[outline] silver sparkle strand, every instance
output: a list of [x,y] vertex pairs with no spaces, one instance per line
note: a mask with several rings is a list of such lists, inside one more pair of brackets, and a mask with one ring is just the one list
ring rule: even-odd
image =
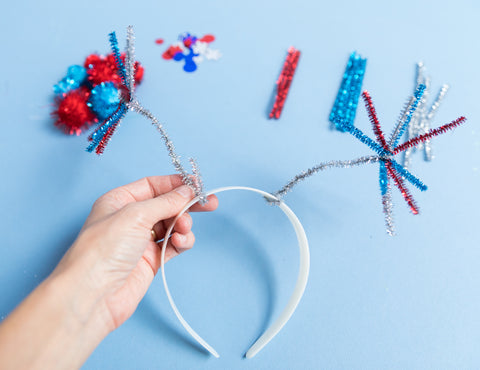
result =
[[395,235],[395,231],[393,217],[393,205],[391,193],[391,187],[390,182],[387,186],[387,192],[382,197],[383,210],[385,217],[386,230],[387,232],[390,236],[394,236]]
[[402,110],[398,119],[397,122],[395,129],[393,130],[389,140],[388,145],[391,148],[396,139],[400,132],[402,126],[407,118],[409,112],[415,100],[414,95],[407,100],[407,101],[404,106],[403,110]]
[[[427,133],[430,129],[430,125],[438,109],[448,90],[449,86],[444,84],[439,91],[435,100],[429,109],[427,103],[430,87],[430,79],[425,76],[425,65],[420,61],[417,65],[417,72],[416,81],[417,85],[423,82],[426,86],[425,91],[416,113],[413,117],[407,134],[407,141],[416,136]],[[415,151],[424,149],[424,157],[427,162],[433,159],[430,141],[429,139],[423,143],[418,144],[418,146],[409,148],[405,151],[403,164],[405,168],[409,168],[411,161],[411,156]]]
[[297,175],[281,189],[273,193],[274,196],[280,199],[287,193],[296,185],[307,178],[319,172],[329,168],[347,168],[356,166],[364,164],[377,163],[381,160],[381,156],[367,156],[352,160],[339,161],[337,160],[326,162],[321,163],[307,170],[302,172]]
[[430,122],[432,120],[436,113],[448,90],[449,89],[449,85],[448,84],[444,84],[439,91],[439,92],[427,115],[426,119]]
[[[414,137],[425,133],[429,130],[425,128],[427,109],[427,103],[429,95],[430,83],[430,79],[425,76],[425,68],[423,63],[419,62],[417,65],[417,75],[416,80],[417,88],[420,84],[424,84],[426,87],[423,95],[418,105],[417,109],[413,115],[407,132],[407,140]],[[404,160],[403,164],[405,168],[409,168],[411,154],[418,149],[420,150],[427,143],[423,143],[416,147],[412,147],[407,149],[404,154]]]
[[175,148],[173,142],[169,138],[163,126],[153,114],[148,110],[140,105],[138,101],[135,100],[129,103],[129,108],[135,111],[150,120],[160,133],[162,137],[167,148],[168,153],[176,171],[180,173],[182,180],[184,184],[190,187],[194,190],[196,196],[202,196],[203,191],[198,184],[202,184],[200,180],[194,181],[188,173],[183,167],[181,163],[180,157],[175,153]]
[[[411,138],[422,134],[426,132],[425,127],[425,119],[427,114],[427,110],[426,106],[428,98],[430,86],[430,79],[425,76],[425,67],[422,61],[416,64],[416,86],[423,83],[426,87],[423,95],[415,112],[413,116],[407,132],[407,140]],[[411,154],[418,149],[424,148],[424,143],[418,145],[418,147],[412,147],[407,149],[404,154],[404,159],[403,164],[405,168],[409,168],[410,162]]]
[[134,35],[133,26],[129,25],[127,29],[126,49],[125,64],[127,80],[127,88],[130,93],[130,101],[134,100],[135,92],[135,67],[134,69],[135,61],[135,39]]
[[193,176],[188,173],[181,164],[180,156],[177,155],[173,143],[168,136],[163,126],[153,114],[139,103],[135,96],[135,40],[133,26],[127,26],[126,53],[125,59],[126,81],[126,87],[129,92],[129,101],[126,102],[128,109],[135,111],[150,120],[160,133],[163,139],[172,162],[176,171],[180,173],[183,183],[193,189],[195,195],[201,197],[200,202],[205,205],[206,199],[203,190],[203,184],[197,164],[194,159],[189,159],[192,166]]
[[416,66],[416,86],[425,82],[425,67],[423,62],[418,62]]
[[[430,128],[430,124],[437,111],[437,110],[445,96],[449,88],[449,84],[444,84],[439,91],[436,99],[432,105],[426,117],[424,129],[427,133]],[[425,159],[430,162],[433,158],[431,151],[430,139],[424,143],[424,149]]]
[[197,164],[196,160],[193,158],[189,158],[189,161],[191,165],[193,175],[195,179],[196,184],[200,198],[199,202],[203,205],[207,203],[207,199],[203,192],[203,184],[202,177]]

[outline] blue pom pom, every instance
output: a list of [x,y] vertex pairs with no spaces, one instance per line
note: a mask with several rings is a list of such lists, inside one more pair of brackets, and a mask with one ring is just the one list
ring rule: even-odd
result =
[[57,84],[53,87],[55,95],[60,95],[65,94],[72,90],[76,89],[81,86],[84,82],[87,76],[87,72],[85,68],[79,65],[73,65],[68,68],[66,76]]
[[91,95],[87,104],[97,116],[100,120],[104,120],[111,116],[118,108],[120,103],[120,99],[119,92],[112,82],[108,82],[106,83],[102,83],[94,87],[91,92]]

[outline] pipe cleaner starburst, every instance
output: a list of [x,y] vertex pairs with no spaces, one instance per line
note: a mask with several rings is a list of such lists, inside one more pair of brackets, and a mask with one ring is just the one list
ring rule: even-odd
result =
[[159,121],[150,111],[143,107],[137,99],[135,93],[135,52],[133,26],[127,27],[127,37],[125,63],[122,61],[115,32],[109,33],[109,39],[112,51],[121,80],[122,88],[123,92],[121,97],[121,101],[118,107],[89,137],[90,145],[85,149],[89,152],[95,151],[98,155],[102,154],[109,141],[123,119],[130,110],[134,111],[150,120],[151,122],[161,134],[171,160],[177,172],[181,175],[183,183],[193,189],[196,195],[201,197],[201,203],[205,203],[206,199],[203,189],[203,185],[196,161],[192,158],[189,159],[192,169],[193,176],[187,172],[181,163],[180,156],[176,154],[173,142],[169,138],[166,131],[163,126]]
[[273,194],[278,197],[282,197],[295,185],[306,178],[322,170],[333,167],[345,168],[368,163],[379,163],[379,179],[383,208],[387,230],[390,235],[394,234],[390,179],[397,186],[413,214],[418,214],[419,210],[415,202],[405,184],[405,180],[424,192],[428,187],[420,180],[394,159],[395,155],[416,146],[465,122],[466,118],[462,116],[452,122],[431,130],[425,134],[413,137],[402,144],[398,145],[400,139],[406,131],[425,89],[425,85],[420,84],[416,90],[414,95],[404,109],[396,126],[387,142],[380,125],[370,94],[366,91],[361,93],[376,137],[376,141],[372,139],[350,123],[338,118],[334,121],[337,127],[341,126],[342,131],[347,131],[376,152],[375,156],[362,157],[355,160],[345,161],[334,161],[321,163],[298,175],[280,190]]

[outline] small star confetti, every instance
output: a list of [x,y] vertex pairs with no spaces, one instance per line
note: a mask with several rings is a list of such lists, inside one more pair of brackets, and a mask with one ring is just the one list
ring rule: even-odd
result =
[[198,67],[197,65],[205,59],[208,60],[218,60],[221,56],[220,50],[211,49],[209,45],[211,43],[215,40],[215,36],[208,34],[200,38],[199,38],[189,33],[184,33],[179,36],[179,41],[171,45],[162,55],[163,59],[179,61],[184,61],[184,65],[183,68],[185,72],[194,72]]

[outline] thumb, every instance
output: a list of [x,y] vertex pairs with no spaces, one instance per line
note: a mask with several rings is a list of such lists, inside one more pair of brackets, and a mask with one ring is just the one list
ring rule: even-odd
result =
[[126,206],[126,216],[131,220],[136,219],[139,225],[150,228],[159,221],[167,219],[176,216],[181,210],[194,196],[193,190],[190,187],[183,185],[159,196],[154,198],[130,204]]

